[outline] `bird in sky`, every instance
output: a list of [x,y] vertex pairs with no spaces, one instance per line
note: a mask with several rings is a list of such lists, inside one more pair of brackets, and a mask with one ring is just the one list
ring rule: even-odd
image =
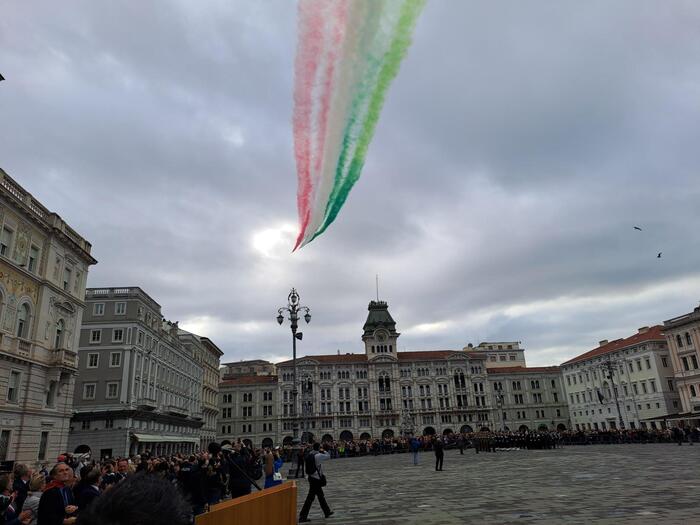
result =
[[637,226],[634,226],[634,229],[640,231],[642,231],[642,228]]
[[661,258],[662,256],[662,252],[659,252],[657,256],[657,258]]
[[0,81],[5,80],[5,79],[0,73]]

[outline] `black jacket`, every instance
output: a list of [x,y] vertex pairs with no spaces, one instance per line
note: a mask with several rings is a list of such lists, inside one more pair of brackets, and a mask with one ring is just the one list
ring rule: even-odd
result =
[[66,506],[75,504],[72,491],[66,488],[62,494],[62,489],[55,487],[45,491],[41,497],[38,509],[38,518],[37,525],[62,525],[63,521],[66,516],[65,511]]
[[13,486],[13,491],[17,491],[17,496],[14,501],[14,506],[18,514],[22,511],[23,505],[27,497],[29,488],[27,483],[19,479],[14,479]]

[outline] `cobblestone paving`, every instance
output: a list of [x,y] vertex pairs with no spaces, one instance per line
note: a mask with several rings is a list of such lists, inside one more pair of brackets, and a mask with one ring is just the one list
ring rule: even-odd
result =
[[[414,466],[409,454],[331,460],[323,463],[329,485],[324,489],[329,504],[336,513],[329,519],[324,518],[316,500],[308,517],[314,522],[328,525],[359,524],[405,525],[410,524],[510,524],[551,523],[574,524],[700,524],[700,446],[661,444],[642,445],[617,445],[579,446],[553,450],[513,451],[477,454],[467,449],[462,457],[457,450],[446,450],[443,472],[435,472],[433,453],[421,453],[419,466]],[[308,490],[308,481],[299,480],[298,506],[300,510]]]

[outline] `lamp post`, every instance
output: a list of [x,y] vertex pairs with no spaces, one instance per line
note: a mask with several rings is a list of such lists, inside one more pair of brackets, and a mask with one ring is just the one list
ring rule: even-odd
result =
[[618,398],[618,393],[615,385],[614,378],[614,367],[619,364],[613,361],[608,353],[606,361],[600,365],[603,370],[606,374],[606,376],[609,380],[610,378],[612,391],[614,397],[618,415],[619,425],[619,429],[622,430],[624,429],[624,424]]
[[292,410],[291,408],[292,423],[293,445],[299,444],[299,436],[298,432],[299,428],[297,414],[297,397],[298,393],[297,386],[296,361],[296,340],[302,340],[303,335],[302,332],[297,332],[300,312],[304,312],[303,318],[308,325],[311,319],[310,308],[300,305],[300,296],[294,287],[288,295],[288,305],[278,309],[277,322],[282,326],[286,313],[291,325],[293,353],[293,372],[292,379],[293,383],[292,396]]
[[503,431],[502,409],[504,398],[502,391],[502,386],[498,383],[494,385],[495,394],[497,413],[498,411],[497,420],[499,426],[498,430]]

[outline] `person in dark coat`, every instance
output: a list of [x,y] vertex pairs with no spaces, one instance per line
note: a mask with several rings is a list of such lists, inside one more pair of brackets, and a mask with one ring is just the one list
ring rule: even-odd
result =
[[247,470],[250,459],[250,454],[247,448],[242,447],[240,443],[235,443],[232,448],[231,451],[227,456],[229,479],[229,490],[232,498],[240,497],[251,493],[251,483],[250,478],[247,474]]
[[178,475],[179,484],[186,497],[191,504],[193,513],[195,516],[203,513],[206,502],[205,487],[205,476],[204,472],[194,456],[190,456],[189,460],[181,465],[180,471]]
[[75,486],[74,493],[76,504],[81,512],[85,510],[95,498],[99,496],[101,492],[99,487],[101,474],[99,469],[94,467],[86,466],[81,469],[81,477],[80,482]]
[[26,500],[29,490],[29,481],[31,477],[31,470],[24,464],[19,463],[14,465],[14,475],[13,490],[16,494],[13,504],[18,514],[22,511],[24,502]]
[[436,459],[436,466],[435,471],[443,471],[444,451],[444,444],[440,438],[435,438],[433,444],[433,448],[435,453]]
[[73,471],[67,464],[62,462],[56,464],[51,470],[49,474],[52,479],[46,488],[41,497],[39,504],[37,525],[72,525],[76,519],[74,515],[78,509],[75,503],[72,491],[68,484],[69,481],[73,479]]

